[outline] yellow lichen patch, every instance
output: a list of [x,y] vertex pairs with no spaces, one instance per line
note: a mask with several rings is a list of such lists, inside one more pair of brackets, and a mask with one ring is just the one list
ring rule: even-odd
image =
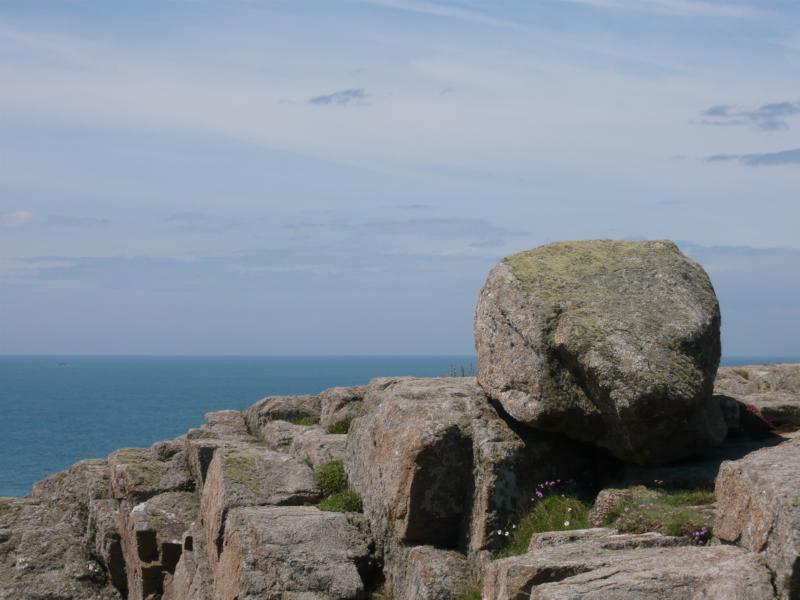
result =
[[128,473],[134,480],[137,485],[156,485],[160,480],[162,473],[161,465],[155,457],[146,449],[129,448],[120,450],[116,454],[116,463],[123,466]]
[[261,484],[257,474],[256,461],[256,456],[252,452],[244,450],[230,452],[226,454],[226,463],[225,474],[231,480],[244,486],[254,493],[259,494],[263,492]]

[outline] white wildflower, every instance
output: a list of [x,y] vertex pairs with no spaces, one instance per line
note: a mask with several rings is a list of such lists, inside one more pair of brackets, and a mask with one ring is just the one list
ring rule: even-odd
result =
[[564,522],[564,527],[569,527],[570,523],[571,522],[567,520],[567,521]]

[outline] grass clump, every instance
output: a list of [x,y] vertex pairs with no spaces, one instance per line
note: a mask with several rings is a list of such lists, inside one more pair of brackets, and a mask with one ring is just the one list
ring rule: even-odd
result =
[[704,543],[710,537],[711,505],[715,500],[713,492],[709,490],[692,490],[668,491],[652,490],[640,486],[621,491],[604,516],[601,524],[611,526],[623,533],[635,533],[656,532],[673,536],[691,536],[699,543]]
[[342,460],[333,460],[319,466],[315,473],[316,481],[322,493],[326,497],[346,491],[348,486],[347,482],[347,478]]
[[323,499],[319,505],[320,510],[332,512],[360,512],[362,509],[362,500],[360,496],[357,492],[350,490],[336,493]]
[[339,421],[335,423],[328,428],[328,433],[335,434],[347,434],[349,431],[352,419],[348,418]]
[[306,415],[295,415],[288,418],[287,419],[288,422],[294,425],[305,426],[310,426],[319,425],[319,419]]
[[358,493],[348,488],[347,478],[342,460],[332,460],[317,467],[315,474],[316,481],[324,497],[320,502],[319,507],[322,511],[339,512],[360,512],[362,508],[362,499]]
[[576,494],[564,494],[547,496],[535,502],[531,510],[522,516],[516,524],[512,524],[507,531],[499,530],[495,534],[505,537],[507,541],[500,553],[503,556],[512,556],[526,553],[532,536],[536,533],[582,529],[590,527],[588,516],[591,506]]
[[532,536],[537,533],[583,529],[590,527],[589,518],[591,507],[584,494],[577,489],[574,481],[554,480],[539,483],[533,491],[530,507],[502,529],[494,531],[496,554],[500,556],[512,556],[526,553]]
[[475,586],[471,586],[462,592],[462,594],[458,596],[457,600],[482,600],[482,593],[480,587]]

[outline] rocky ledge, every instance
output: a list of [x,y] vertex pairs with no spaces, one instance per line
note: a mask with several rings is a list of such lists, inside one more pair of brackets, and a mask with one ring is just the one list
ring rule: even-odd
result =
[[202,426],[146,449],[121,449],[104,459],[83,461],[36,484],[26,498],[0,498],[0,600],[181,600],[488,599],[800,599],[800,437],[794,438],[800,412],[800,364],[719,369],[719,313],[712,287],[701,268],[682,256],[671,243],[584,242],[554,245],[503,260],[490,275],[476,310],[479,377],[377,379],[364,386],[326,390],[318,395],[264,398],[246,410],[208,413]]

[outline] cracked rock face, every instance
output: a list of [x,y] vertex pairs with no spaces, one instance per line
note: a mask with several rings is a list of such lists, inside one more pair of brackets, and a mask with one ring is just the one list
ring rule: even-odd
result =
[[505,258],[490,272],[477,303],[475,326],[479,384],[515,419],[532,426],[603,446],[622,460],[653,465],[683,458],[722,441],[727,430],[719,403],[712,399],[713,380],[720,358],[720,314],[716,296],[705,270],[682,254],[672,242],[583,241],[555,243]]
[[715,523],[715,535],[726,542],[738,544],[749,550],[762,553],[775,575],[775,582],[780,598],[793,599],[800,598],[800,495],[797,490],[800,479],[800,439],[795,438],[770,448],[765,448],[750,454],[740,460],[723,462],[716,482],[717,512]]

